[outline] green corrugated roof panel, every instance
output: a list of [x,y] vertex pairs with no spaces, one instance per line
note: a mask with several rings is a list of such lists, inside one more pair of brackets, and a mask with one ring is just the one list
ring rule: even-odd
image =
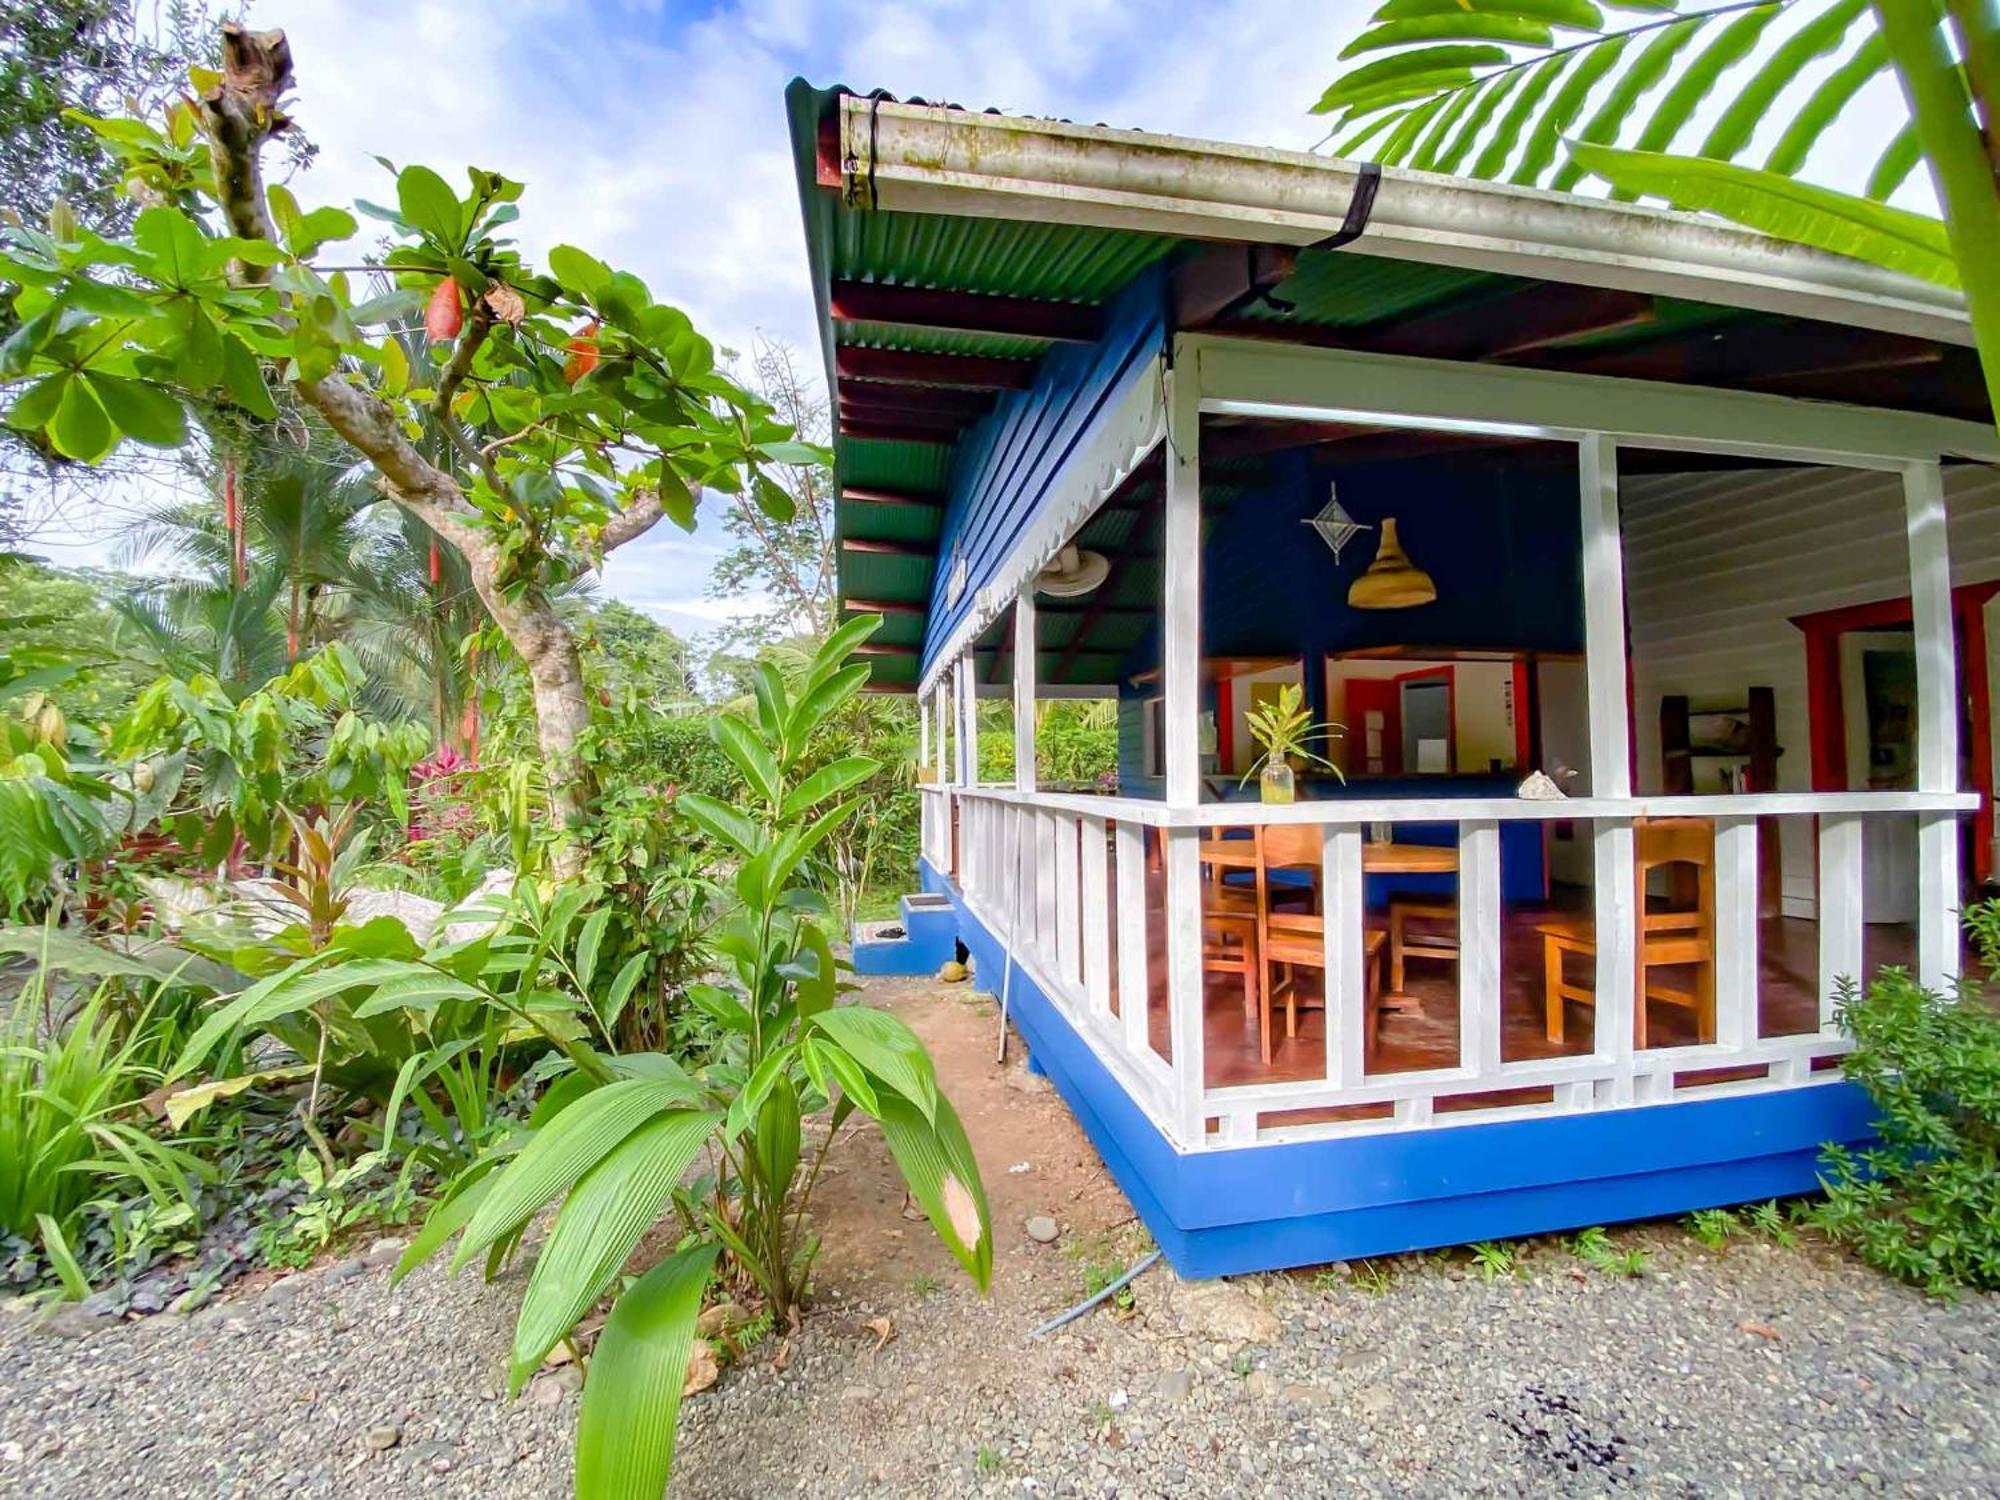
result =
[[947,444],[846,438],[838,440],[839,476],[842,485],[899,491],[941,493],[945,488],[953,449]]
[[1047,340],[901,325],[844,322],[834,325],[835,338],[841,346],[901,350],[931,353],[1026,359],[1039,358],[1051,346]]
[[850,502],[840,506],[838,514],[838,535],[842,538],[932,544],[937,541],[942,526],[943,508],[881,505],[863,502]]
[[1289,313],[1261,299],[1243,309],[1243,316],[1259,321],[1276,322],[1294,321],[1329,327],[1356,327],[1408,313],[1490,283],[1497,291],[1509,284],[1512,278],[1476,271],[1376,258],[1351,248],[1335,253],[1308,253],[1301,256],[1294,274],[1274,288],[1273,297],[1296,307]]
[[838,569],[840,594],[844,598],[859,598],[928,603],[932,562],[923,558],[842,551]]
[[841,207],[834,216],[833,273],[836,279],[870,279],[914,286],[1090,303],[1098,303],[1125,286],[1137,272],[1169,251],[1177,242],[1171,238],[1134,232],[1059,224],[931,214],[854,211]]

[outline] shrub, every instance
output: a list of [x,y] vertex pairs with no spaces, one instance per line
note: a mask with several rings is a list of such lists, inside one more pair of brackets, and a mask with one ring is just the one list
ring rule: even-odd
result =
[[[1880,1146],[1856,1154],[1831,1146],[1826,1153],[1826,1203],[1816,1216],[1820,1228],[1878,1268],[1944,1296],[1963,1286],[2000,1288],[2000,1016],[1969,978],[1952,997],[1928,992],[1901,968],[1883,970],[1863,994],[1849,986],[1839,1005],[1841,1021],[1856,1043],[1844,1064],[1846,1075],[1866,1089],[1876,1107]],[[1966,914],[1990,972],[1999,959],[2000,905],[1989,901]]]
[[122,1026],[114,1012],[111,983],[100,986],[70,1018],[59,1017],[51,1004],[46,966],[29,978],[0,1034],[0,1227],[13,1240],[37,1244],[75,1297],[89,1290],[74,1251],[86,1211],[140,1191],[161,1207],[191,1203],[192,1181],[203,1169],[193,1156],[154,1137],[145,1125],[141,1100],[158,1085],[165,1038],[149,1007]]

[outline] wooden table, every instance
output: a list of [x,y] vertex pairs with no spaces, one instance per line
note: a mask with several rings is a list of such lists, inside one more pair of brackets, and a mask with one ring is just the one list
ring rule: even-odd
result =
[[[1460,865],[1456,846],[1367,841],[1362,845],[1362,869],[1364,874],[1418,874],[1455,873]],[[1257,863],[1255,840],[1246,838],[1232,839],[1204,838],[1199,845],[1201,862],[1227,869],[1256,869]]]

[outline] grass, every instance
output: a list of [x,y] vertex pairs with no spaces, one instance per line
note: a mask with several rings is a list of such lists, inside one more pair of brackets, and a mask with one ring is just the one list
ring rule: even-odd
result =
[[989,1476],[997,1475],[1003,1471],[1006,1462],[999,1451],[990,1446],[981,1446],[976,1453],[974,1461],[975,1471],[982,1475]]
[[1483,1240],[1470,1246],[1474,1266],[1481,1279],[1488,1282],[1517,1277],[1525,1274],[1515,1249],[1509,1244]]
[[928,1272],[922,1272],[913,1277],[910,1288],[913,1295],[919,1299],[927,1299],[941,1290],[942,1284],[938,1277]]
[[[1065,1246],[1064,1253],[1078,1265],[1085,1297],[1094,1296],[1117,1280],[1152,1247],[1143,1235],[1127,1230],[1104,1232],[1078,1237]],[[1111,1305],[1120,1313],[1130,1313],[1136,1305],[1135,1286],[1128,1284],[1110,1298]]]
[[1649,1263],[1647,1252],[1637,1247],[1619,1249],[1603,1226],[1592,1226],[1581,1231],[1569,1241],[1569,1251],[1577,1260],[1602,1273],[1627,1277],[1636,1277],[1645,1274]]
[[1791,1248],[1797,1244],[1797,1236],[1776,1199],[1749,1206],[1745,1213],[1752,1228],[1782,1248]]
[[1735,1214],[1729,1208],[1709,1208],[1695,1211],[1686,1218],[1685,1224],[1691,1234],[1707,1249],[1720,1251],[1741,1226]]

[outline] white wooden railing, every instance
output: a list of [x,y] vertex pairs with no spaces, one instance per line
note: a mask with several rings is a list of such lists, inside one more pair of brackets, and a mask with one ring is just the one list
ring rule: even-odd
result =
[[[1342,800],[1275,806],[1230,803],[1172,810],[1157,801],[929,786],[922,800],[925,858],[952,877],[964,900],[1143,1109],[1183,1151],[1623,1107],[1695,1097],[1811,1086],[1839,1077],[1831,1062],[1848,1048],[1833,1019],[1837,982],[1863,974],[1863,820],[1914,815],[1922,827],[1948,826],[1977,799],[1961,794],[1867,793],[1575,799],[1550,804],[1512,799]],[[1501,824],[1562,819],[1589,829],[1597,932],[1636,935],[1635,818],[1706,817],[1715,826],[1715,1041],[1638,1049],[1634,1043],[1635,936],[1598,946],[1589,1052],[1513,1060],[1503,1056]],[[1314,1078],[1209,1087],[1205,1077],[1199,840],[1204,830],[1260,824],[1308,824],[1322,828],[1327,1010],[1323,1074]],[[1417,1071],[1371,1071],[1364,1065],[1363,836],[1368,824],[1453,823],[1458,831],[1458,1054],[1453,1064]],[[1802,1034],[1761,1036],[1759,1026],[1758,819],[1816,819],[1819,1026]],[[1957,969],[1955,939],[1949,923],[1918,922],[1919,970],[1935,975]],[[1957,895],[1920,870],[1919,904],[1949,911]],[[1164,979],[1165,1027],[1150,1020],[1155,965]]]

